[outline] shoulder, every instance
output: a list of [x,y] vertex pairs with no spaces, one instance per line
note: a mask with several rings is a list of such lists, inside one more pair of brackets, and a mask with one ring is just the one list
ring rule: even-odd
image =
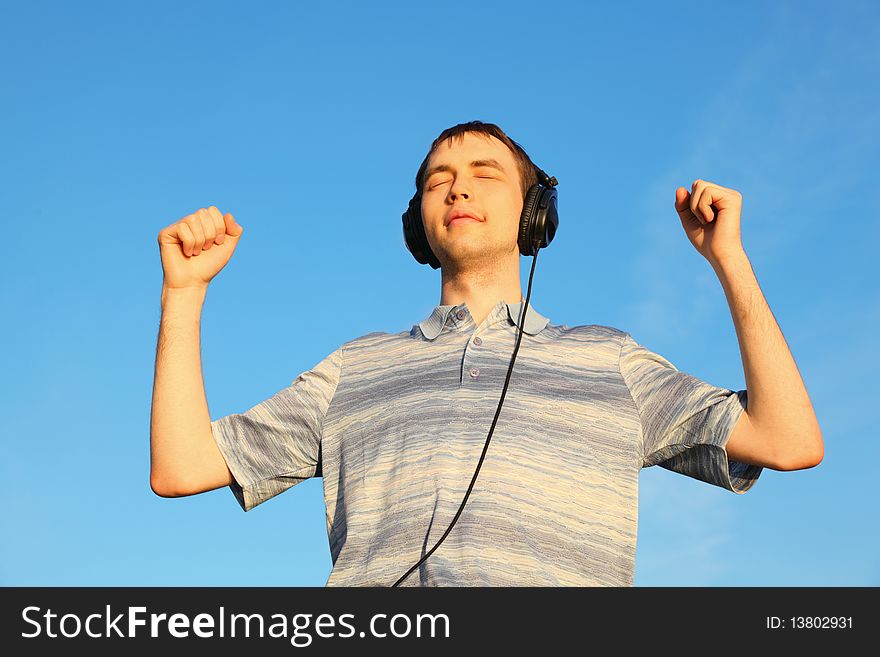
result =
[[599,366],[616,370],[622,345],[627,333],[614,327],[599,324],[571,325],[563,324],[559,325],[549,324],[539,336],[539,342],[535,345],[541,347],[541,352],[559,367],[571,366],[575,368],[582,367],[594,368]]
[[412,342],[411,331],[404,331],[393,333],[378,331],[374,331],[347,341],[343,343],[340,347],[347,357],[355,354],[375,351],[377,350],[382,351],[406,345]]
[[613,343],[619,346],[629,334],[622,330],[611,326],[596,324],[570,326],[566,324],[559,325],[549,324],[546,330],[553,332],[558,339],[567,340],[574,342],[604,343]]

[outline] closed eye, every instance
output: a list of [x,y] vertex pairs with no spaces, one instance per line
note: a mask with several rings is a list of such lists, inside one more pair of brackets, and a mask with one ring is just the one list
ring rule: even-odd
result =
[[[432,190],[444,184],[451,182],[452,181],[442,181],[428,186],[428,190]],[[483,179],[488,179],[493,180],[496,178],[493,176],[475,176],[476,178]]]

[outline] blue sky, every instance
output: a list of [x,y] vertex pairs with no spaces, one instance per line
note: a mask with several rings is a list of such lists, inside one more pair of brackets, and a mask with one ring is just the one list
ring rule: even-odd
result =
[[[439,303],[439,272],[416,263],[403,245],[400,216],[413,192],[413,176],[431,141],[443,128],[472,119],[496,122],[559,182],[560,228],[551,246],[540,254],[530,300],[552,323],[617,326],[692,375],[733,390],[746,387],[737,341],[722,288],[709,265],[688,242],[673,206],[675,188],[699,178],[737,189],[744,197],[742,232],[745,250],[797,362],[823,429],[827,454],[818,468],[793,472],[764,471],[755,487],[742,496],[656,467],[642,470],[636,586],[879,585],[880,571],[876,468],[880,458],[876,413],[880,296],[874,272],[878,240],[880,10],[872,2],[608,3],[559,2],[545,15],[531,2],[359,3],[215,2],[4,2],[0,30],[3,239],[2,275],[3,417],[1,584],[9,585],[324,585],[331,569],[321,479],[310,479],[244,514],[227,488],[187,498],[159,499],[149,488],[149,421],[162,273],[156,238],[160,229],[211,203],[234,214],[246,231],[231,262],[211,283],[203,313],[201,356],[211,418],[244,410],[274,394],[345,341],[372,331],[406,331]],[[531,259],[521,259],[524,294]]]

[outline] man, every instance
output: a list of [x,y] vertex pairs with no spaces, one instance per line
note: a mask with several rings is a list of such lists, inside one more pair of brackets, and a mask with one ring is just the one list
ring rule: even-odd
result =
[[[160,231],[159,240],[165,277],[151,429],[151,488],[161,496],[189,495],[228,485],[245,512],[311,476],[322,476],[333,569],[327,585],[391,585],[433,547],[459,510],[494,416],[517,335],[522,307],[518,242],[519,221],[528,188],[537,181],[535,169],[525,152],[495,125],[472,121],[446,130],[434,142],[415,180],[426,239],[441,268],[441,302],[410,330],[394,334],[375,332],[346,342],[280,392],[248,410],[210,421],[200,371],[197,327],[207,285],[228,261],[244,229],[215,207],[205,208]],[[741,196],[736,191],[698,179],[690,189],[677,188],[674,202],[688,239],[715,269],[728,298],[742,353],[747,391],[721,389],[686,374],[618,329],[595,325],[569,327],[551,323],[529,304],[524,317],[522,342],[492,442],[466,506],[445,541],[402,585],[599,585],[632,585],[637,531],[638,474],[642,467],[658,465],[741,494],[754,484],[764,467],[786,471],[816,466],[824,456],[821,433],[801,377],[752,273],[739,238]]]

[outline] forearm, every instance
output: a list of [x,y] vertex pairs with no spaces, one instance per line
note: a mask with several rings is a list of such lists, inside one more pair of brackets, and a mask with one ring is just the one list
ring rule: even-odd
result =
[[163,286],[162,297],[162,313],[157,346],[151,416],[151,484],[156,492],[171,492],[179,487],[192,467],[208,449],[214,449],[208,408],[201,369],[200,346],[200,321],[206,290],[198,288],[168,289]]
[[744,251],[713,265],[724,290],[731,312],[740,348],[748,396],[747,411],[751,423],[765,441],[772,442],[772,449],[781,461],[806,461],[823,452],[821,433],[816,416],[803,381],[784,337],[764,297],[747,256]]

